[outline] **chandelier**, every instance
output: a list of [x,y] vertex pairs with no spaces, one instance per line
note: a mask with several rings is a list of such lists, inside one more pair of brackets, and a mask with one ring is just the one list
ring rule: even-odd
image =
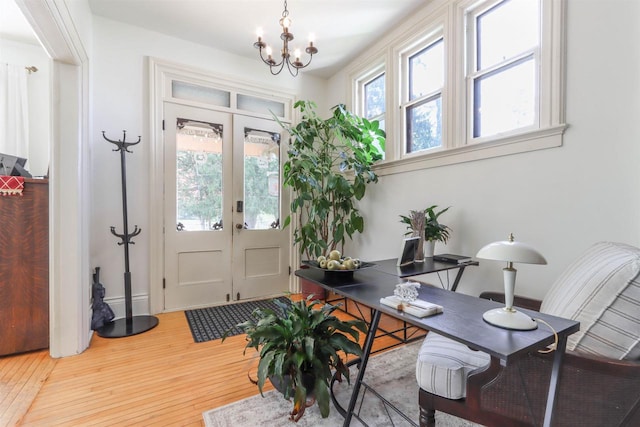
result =
[[[305,64],[300,59],[301,56],[300,49],[295,49],[292,56],[288,43],[294,39],[294,35],[289,30],[292,22],[288,15],[287,4],[286,0],[284,2],[284,10],[278,24],[283,28],[280,37],[283,41],[283,46],[281,52],[281,60],[277,63],[273,58],[273,53],[271,47],[266,44],[262,39],[263,35],[261,27],[257,31],[258,41],[253,44],[259,51],[260,57],[265,64],[269,65],[271,73],[275,75],[279,74],[286,65],[290,73],[294,77],[298,75],[299,69],[307,67],[310,63],[314,54],[318,52],[317,48],[313,44],[313,40],[310,35],[309,45],[305,48],[305,52],[309,55],[309,59]],[[265,57],[263,51],[267,52]]]

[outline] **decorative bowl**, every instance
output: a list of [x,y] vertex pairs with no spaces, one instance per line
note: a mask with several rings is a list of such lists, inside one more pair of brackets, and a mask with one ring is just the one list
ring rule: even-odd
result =
[[348,278],[353,277],[353,274],[358,271],[364,269],[369,268],[376,265],[375,263],[365,262],[360,262],[360,267],[356,269],[340,270],[330,270],[326,268],[321,268],[318,262],[314,260],[305,260],[301,263],[312,268],[324,271],[325,277],[338,278]]

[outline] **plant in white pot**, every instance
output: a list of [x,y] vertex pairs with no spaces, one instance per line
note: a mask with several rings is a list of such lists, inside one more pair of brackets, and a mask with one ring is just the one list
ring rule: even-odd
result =
[[297,421],[304,415],[306,408],[317,402],[323,419],[328,416],[330,395],[329,388],[334,372],[339,380],[344,376],[349,382],[349,370],[343,358],[350,354],[361,356],[363,351],[358,343],[361,333],[366,334],[367,328],[363,320],[341,320],[331,313],[339,307],[307,299],[285,302],[274,300],[279,310],[256,309],[249,320],[238,325],[247,335],[247,343],[245,349],[254,348],[259,354],[258,376],[256,382],[261,394],[266,380],[270,380],[286,399],[293,398],[293,408],[290,414],[290,420]]
[[444,213],[449,210],[450,207],[437,211],[438,205],[433,205],[422,211],[411,211],[409,216],[400,215],[401,222],[407,225],[408,232],[406,234],[411,234],[416,232],[415,228],[420,222],[418,213],[424,213],[423,224],[425,245],[424,248],[424,257],[433,257],[435,242],[439,241],[446,244],[450,236],[451,228],[446,225],[439,222],[439,217]]

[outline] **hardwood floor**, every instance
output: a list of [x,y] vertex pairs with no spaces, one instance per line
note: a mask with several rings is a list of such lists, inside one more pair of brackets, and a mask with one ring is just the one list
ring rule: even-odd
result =
[[[248,352],[243,356],[245,340],[243,335],[202,343],[194,343],[183,312],[158,314],[160,322],[157,327],[142,334],[126,338],[108,339],[94,335],[90,347],[80,355],[51,360],[47,351],[42,351],[0,358],[0,426],[202,426],[202,412],[257,394],[257,388],[248,380],[247,375],[255,376],[256,359]],[[394,342],[391,337],[376,338],[375,348],[384,348]],[[383,321],[389,328],[397,325],[390,318]]]

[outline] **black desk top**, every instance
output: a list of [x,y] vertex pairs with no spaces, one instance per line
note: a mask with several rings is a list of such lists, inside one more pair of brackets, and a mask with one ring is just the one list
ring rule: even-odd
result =
[[458,264],[434,261],[433,258],[425,258],[424,262],[416,263],[416,262],[402,266],[397,266],[397,258],[378,261],[374,261],[375,268],[386,273],[394,275],[401,278],[430,273],[465,267],[471,265],[476,266],[480,264],[476,261]]
[[[443,313],[421,319],[380,304],[380,298],[392,295],[396,284],[406,280],[370,267],[369,269],[357,271],[352,276],[341,274],[329,274],[325,276],[325,271],[317,269],[306,269],[295,271],[296,275],[313,282],[333,292],[424,329],[430,330],[463,343],[474,349],[480,350],[500,359],[506,363],[529,351],[541,348],[554,342],[554,333],[543,323],[534,331],[512,331],[490,325],[482,320],[482,314],[487,310],[503,306],[503,304],[429,286],[421,286],[418,298],[444,306]],[[574,321],[523,309],[518,309],[550,324],[560,336],[567,336],[579,330],[579,323]]]

